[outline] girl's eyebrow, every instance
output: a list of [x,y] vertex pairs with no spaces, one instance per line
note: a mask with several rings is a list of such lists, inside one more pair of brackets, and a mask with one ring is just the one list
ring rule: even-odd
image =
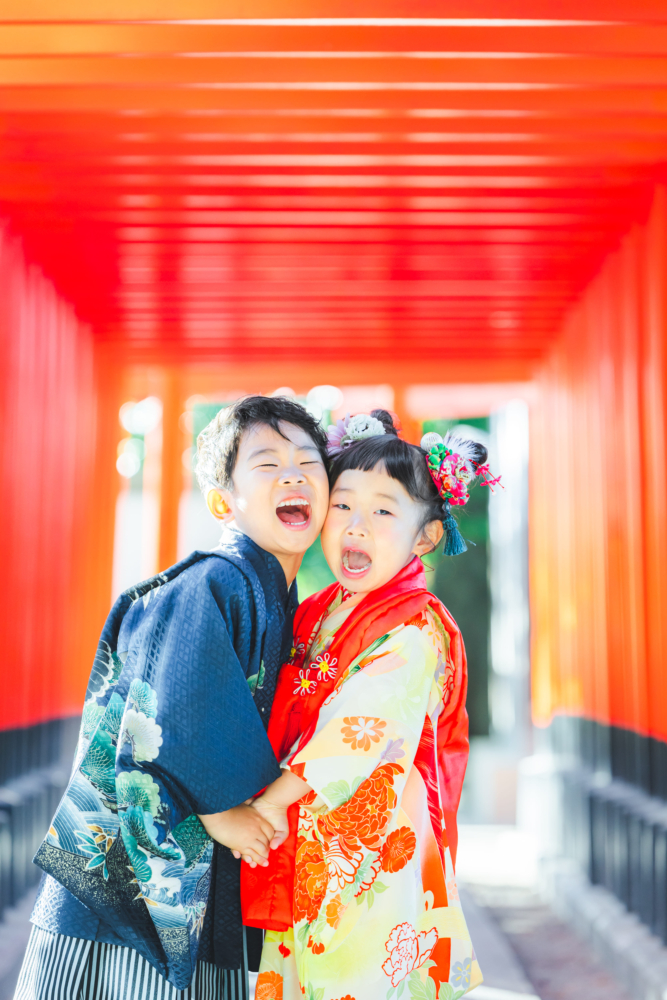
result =
[[[374,497],[389,500],[398,503],[399,501],[395,495],[378,492],[373,494]],[[348,493],[352,493],[355,491],[349,487],[340,487],[336,486],[332,491],[332,494],[341,492]]]

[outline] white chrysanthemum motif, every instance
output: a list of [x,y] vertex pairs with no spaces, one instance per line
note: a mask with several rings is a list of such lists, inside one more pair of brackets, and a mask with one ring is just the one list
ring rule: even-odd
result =
[[159,747],[163,744],[161,727],[153,719],[148,717],[142,712],[138,712],[134,709],[128,709],[124,717],[120,744],[121,748],[127,741],[131,744],[133,760],[137,763],[144,761],[153,761],[159,755]]
[[383,423],[376,418],[366,414],[358,414],[350,418],[347,424],[346,432],[346,436],[354,441],[359,441],[376,436],[384,435],[386,431]]

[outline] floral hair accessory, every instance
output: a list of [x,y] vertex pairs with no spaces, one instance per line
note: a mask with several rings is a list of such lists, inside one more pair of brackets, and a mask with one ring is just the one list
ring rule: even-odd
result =
[[467,546],[459,531],[457,524],[451,512],[451,506],[463,506],[469,501],[469,484],[475,479],[479,478],[482,484],[491,488],[500,483],[500,477],[492,477],[488,464],[476,461],[479,453],[476,443],[448,433],[444,439],[436,432],[429,432],[422,437],[421,444],[422,449],[427,452],[427,466],[438,491],[444,502],[445,514],[443,520],[446,536],[445,555],[456,555],[466,551]]
[[357,414],[351,417],[348,413],[344,419],[339,419],[335,425],[330,425],[328,429],[328,451],[330,455],[336,455],[356,442],[377,436],[384,435],[386,431],[384,424],[376,418],[367,414]]

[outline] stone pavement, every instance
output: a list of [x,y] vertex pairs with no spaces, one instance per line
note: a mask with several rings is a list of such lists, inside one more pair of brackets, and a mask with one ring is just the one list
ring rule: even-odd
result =
[[12,1000],[23,956],[28,940],[31,926],[29,920],[37,888],[29,892],[17,906],[6,911],[3,918],[0,922],[0,1000]]
[[[505,944],[512,952],[531,985],[531,991],[542,1000],[630,1000],[629,996],[613,978],[586,942],[554,915],[533,891],[521,888],[476,885],[468,888],[468,893],[487,921],[493,922]],[[494,962],[484,963],[483,947],[479,948],[479,958],[485,977],[485,984],[495,985],[497,973]],[[471,935],[477,949],[476,928],[472,920]],[[483,1000],[482,987],[469,995]],[[464,909],[468,912],[464,899]]]

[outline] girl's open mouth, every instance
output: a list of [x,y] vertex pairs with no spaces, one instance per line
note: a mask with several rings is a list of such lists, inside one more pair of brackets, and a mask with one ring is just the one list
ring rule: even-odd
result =
[[372,563],[372,559],[367,553],[362,550],[352,549],[345,549],[342,556],[342,571],[347,577],[357,579],[363,576],[370,570]]
[[303,529],[310,523],[311,515],[311,507],[309,502],[303,497],[293,497],[283,501],[277,506],[276,511],[279,520],[291,529]]

